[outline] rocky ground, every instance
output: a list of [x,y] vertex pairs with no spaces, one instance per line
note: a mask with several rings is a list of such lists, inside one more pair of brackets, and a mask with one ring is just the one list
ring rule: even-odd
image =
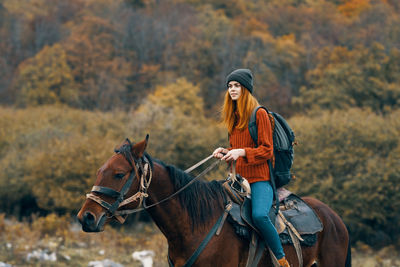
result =
[[[154,225],[150,224],[138,223],[128,228],[122,227],[115,228],[109,227],[103,233],[85,233],[81,231],[80,226],[69,218],[52,215],[35,219],[31,222],[21,222],[10,219],[6,219],[1,214],[0,219],[0,267],[21,266],[59,266],[120,267],[125,266],[166,267],[167,247],[166,240]],[[389,247],[376,251],[363,244],[357,244],[353,250],[353,267],[400,267],[400,253],[393,247]]]

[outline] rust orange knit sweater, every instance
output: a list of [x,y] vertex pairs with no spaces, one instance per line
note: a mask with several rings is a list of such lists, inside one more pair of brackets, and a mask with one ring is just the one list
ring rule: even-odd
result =
[[236,172],[247,179],[250,184],[259,181],[263,181],[270,180],[270,175],[267,160],[273,158],[273,146],[272,129],[269,117],[267,113],[264,109],[260,108],[257,112],[258,142],[258,146],[257,149],[250,135],[248,128],[241,130],[235,128],[230,136],[229,140],[231,148],[229,149],[236,149],[240,148],[245,149],[246,155],[245,157],[239,157],[236,164]]

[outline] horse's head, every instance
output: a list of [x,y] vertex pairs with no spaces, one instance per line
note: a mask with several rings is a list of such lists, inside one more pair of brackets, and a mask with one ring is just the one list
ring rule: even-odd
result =
[[146,139],[136,144],[132,144],[128,139],[117,149],[115,150],[116,154],[109,158],[97,172],[97,178],[93,187],[77,216],[79,221],[82,225],[83,232],[96,232],[103,231],[105,224],[114,218],[122,223],[126,218],[118,214],[118,210],[123,206],[127,206],[135,208],[138,206],[147,188],[143,186],[146,182],[147,171],[149,167],[148,163],[144,156],[144,152],[146,148],[148,140],[148,134]]

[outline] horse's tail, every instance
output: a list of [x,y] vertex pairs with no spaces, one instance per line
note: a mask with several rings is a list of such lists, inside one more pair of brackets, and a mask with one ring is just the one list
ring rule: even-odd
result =
[[[345,263],[345,267],[351,267],[352,260],[351,259],[351,249],[350,234],[348,230],[348,237],[349,235],[348,242],[348,246],[346,259]],[[346,226],[347,230],[349,229]]]

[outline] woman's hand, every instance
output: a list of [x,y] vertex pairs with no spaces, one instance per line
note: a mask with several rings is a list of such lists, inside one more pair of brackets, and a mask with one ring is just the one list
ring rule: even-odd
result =
[[213,152],[213,156],[218,159],[220,159],[226,154],[230,151],[229,150],[221,147],[218,148],[214,150],[216,151]]
[[228,162],[231,161],[236,160],[240,157],[245,157],[246,155],[246,153],[244,149],[233,149],[229,151],[220,159]]

